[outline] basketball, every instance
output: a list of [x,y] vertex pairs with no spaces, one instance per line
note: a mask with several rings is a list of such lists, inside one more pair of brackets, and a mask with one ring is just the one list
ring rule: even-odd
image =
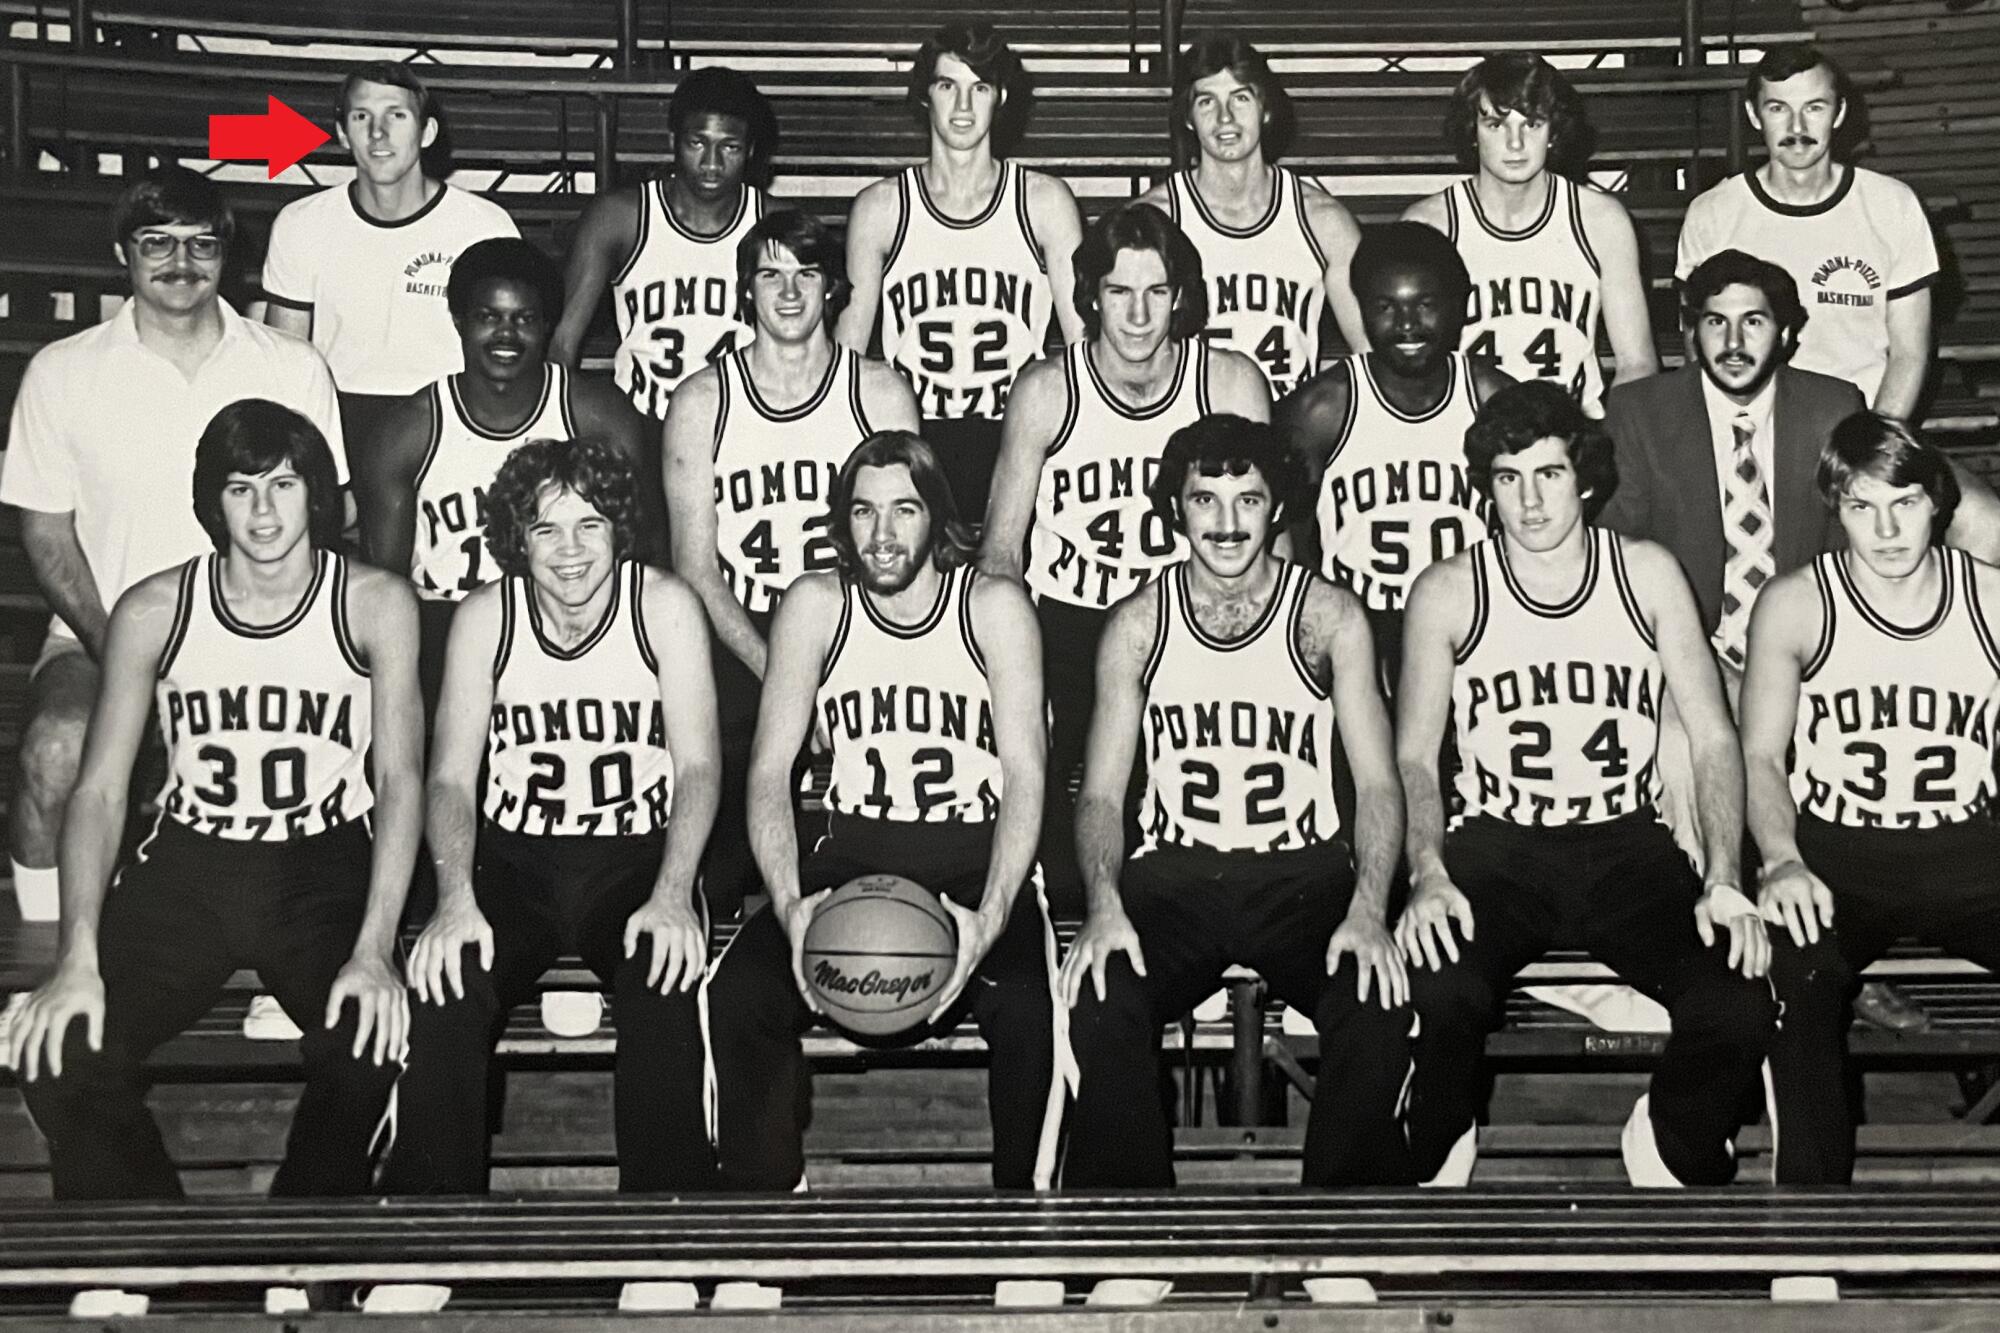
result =
[[827,1016],[845,1030],[867,1037],[891,1036],[907,1031],[923,1018],[949,980],[956,958],[956,926],[936,896],[912,881],[894,875],[876,874],[856,878],[837,888],[820,907],[807,927],[803,953],[804,981]]

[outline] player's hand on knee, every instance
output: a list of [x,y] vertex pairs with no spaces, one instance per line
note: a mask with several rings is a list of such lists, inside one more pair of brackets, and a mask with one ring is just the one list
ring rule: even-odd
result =
[[1716,944],[1718,925],[1729,931],[1728,966],[1748,978],[1762,977],[1769,970],[1770,946],[1763,919],[1756,906],[1733,884],[1715,883],[1709,885],[1694,909],[1697,932],[1706,948]]
[[953,971],[933,1008],[924,1020],[926,1024],[934,1023],[954,1005],[997,938],[1005,920],[995,923],[979,910],[963,906],[946,895],[939,895],[939,901],[956,924],[957,948]]
[[1353,954],[1357,969],[1356,1000],[1366,1004],[1372,985],[1381,1008],[1390,1009],[1406,1003],[1409,997],[1408,974],[1395,938],[1381,921],[1349,912],[1330,938],[1326,954],[1326,969],[1329,976],[1337,974],[1343,954]]
[[350,1054],[357,1061],[373,1042],[370,1057],[375,1065],[401,1060],[405,1054],[408,1025],[408,992],[389,961],[381,957],[356,955],[343,965],[329,991],[322,1027],[331,1030],[338,1025],[344,1005],[350,998],[357,1005],[357,1023]]
[[805,937],[813,917],[832,891],[831,886],[811,895],[800,895],[780,917],[780,922],[789,940],[792,971],[796,989],[809,1009],[816,1014],[824,1013],[811,987],[806,984],[803,963]]
[[1827,886],[1800,861],[1793,859],[1768,868],[1764,874],[1759,896],[1759,911],[1768,924],[1787,928],[1794,943],[1802,948],[1818,941],[1821,927],[1832,928],[1834,912],[1832,895]]
[[15,1017],[9,1036],[6,1063],[16,1069],[25,1083],[37,1080],[45,1052],[50,1076],[59,1078],[63,1071],[63,1047],[69,1023],[79,1018],[85,1022],[87,1043],[92,1051],[101,1051],[105,1016],[105,992],[100,973],[94,968],[60,968],[52,978],[34,991]]
[[1417,881],[1395,929],[1397,945],[1408,965],[1440,971],[1446,961],[1457,963],[1461,954],[1450,924],[1455,920],[1467,941],[1474,937],[1474,919],[1469,900],[1446,876],[1439,874]]
[[651,950],[646,981],[647,988],[666,994],[675,990],[690,991],[698,984],[706,961],[706,938],[702,923],[688,893],[664,894],[656,892],[627,919],[623,939],[624,957],[635,958],[642,938],[651,937]]
[[420,935],[412,951],[409,967],[410,983],[422,1000],[439,1004],[465,996],[463,977],[463,952],[469,945],[478,947],[481,970],[491,970],[495,942],[491,927],[475,903],[469,897],[441,906]]
[[1099,1002],[1106,998],[1106,970],[1112,957],[1121,952],[1126,954],[1135,973],[1143,978],[1146,968],[1137,932],[1122,909],[1115,906],[1108,911],[1092,912],[1074,940],[1059,973],[1059,984],[1065,1007],[1074,1007],[1079,996],[1084,975],[1089,975]]

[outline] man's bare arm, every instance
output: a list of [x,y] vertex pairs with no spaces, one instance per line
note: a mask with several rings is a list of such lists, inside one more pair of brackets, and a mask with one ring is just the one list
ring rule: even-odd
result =
[[1144,703],[1143,670],[1153,644],[1160,588],[1157,581],[1115,605],[1108,618],[1096,656],[1097,698],[1091,717],[1082,784],[1078,794],[1075,821],[1078,859],[1090,914],[1121,912],[1119,881],[1128,850],[1124,838],[1124,804],[1138,744]]
[[22,542],[38,586],[58,617],[69,627],[94,660],[103,661],[109,617],[77,535],[74,512],[52,513],[23,509],[19,511]]
[[398,574],[362,567],[350,567],[348,620],[358,650],[369,667],[373,740],[369,756],[373,793],[371,869],[364,918],[352,953],[392,966],[404,903],[423,832],[423,711],[418,679],[418,614],[416,597],[407,580]]
[[722,644],[760,678],[765,674],[767,645],[722,575],[718,562],[714,464],[715,424],[719,398],[720,371],[711,365],[698,372],[676,389],[664,429],[664,481],[674,571],[699,597]]
[[1329,310],[1349,351],[1360,354],[1370,349],[1359,306],[1350,286],[1350,264],[1361,237],[1361,229],[1348,208],[1317,184],[1307,183],[1302,191],[1307,224],[1326,262],[1322,281]]
[[655,649],[664,720],[673,767],[673,809],[653,894],[663,900],[691,904],[701,858],[713,825],[720,794],[720,736],[707,628],[701,601],[683,581],[667,574],[648,574],[644,607],[648,637]]
[[1029,191],[1030,217],[1049,280],[1054,313],[1065,345],[1077,343],[1085,336],[1084,324],[1074,305],[1073,258],[1083,233],[1076,201],[1067,183],[1056,177],[1033,171],[1025,175]]
[[748,776],[748,821],[752,851],[770,897],[772,910],[785,921],[800,900],[799,855],[791,786],[793,764],[810,731],[820,675],[840,612],[843,590],[836,574],[808,574],[795,581],[781,602],[772,627],[770,650]]
[[1444,808],[1438,758],[1450,716],[1456,652],[1471,621],[1473,592],[1469,557],[1461,555],[1425,569],[1413,585],[1405,613],[1403,662],[1397,691],[1396,744],[1397,765],[1404,792],[1406,850],[1413,884],[1443,875]]
[[370,565],[408,577],[412,569],[415,532],[419,519],[416,495],[418,479],[435,427],[433,398],[428,388],[407,397],[384,415],[373,440],[356,442],[351,454],[354,494],[359,516],[362,554]]
[[885,265],[899,225],[900,196],[897,178],[889,177],[865,187],[856,197],[849,214],[846,237],[846,264],[849,287],[847,303],[838,320],[835,335],[837,342],[866,355],[875,332]]
[[1584,225],[1601,267],[1601,319],[1613,351],[1616,383],[1627,383],[1658,373],[1659,364],[1653,341],[1649,307],[1643,279],[1638,241],[1632,222],[1622,203],[1611,195],[1595,190],[1579,190]]
[[863,410],[870,428],[875,431],[896,429],[918,432],[921,422],[918,406],[908,380],[886,362],[864,358],[861,362],[861,393]]
[[992,698],[996,746],[1002,770],[1003,788],[980,911],[994,939],[1004,926],[1017,890],[1033,868],[1039,840],[1046,772],[1046,737],[1040,632],[1034,610],[1024,591],[1011,581],[981,577],[972,591],[972,623],[983,657]]
[[1930,366],[1932,347],[1932,294],[1928,286],[1890,300],[1887,309],[1888,360],[1872,406],[1879,414],[1905,421],[1913,420]]
[[565,303],[548,347],[548,359],[574,371],[579,365],[583,341],[613,276],[636,246],[643,204],[642,187],[628,187],[598,196],[584,212],[573,240],[565,272]]
[[1764,587],[1753,604],[1749,636],[1750,649],[1741,694],[1741,737],[1749,827],[1766,869],[1801,860],[1796,841],[1796,809],[1789,782],[1789,755],[1794,736],[1804,663],[1820,636],[1821,611],[1811,568],[1789,572]]
[[1403,799],[1390,720],[1377,683],[1375,647],[1366,614],[1352,593],[1323,581],[1314,582],[1301,631],[1307,637],[1308,660],[1326,664],[1342,746],[1355,787],[1355,831],[1356,884],[1351,912],[1362,914],[1377,925],[1385,925],[1389,887],[1401,853],[1403,834]]
[[1052,360],[1033,363],[1022,371],[1008,400],[999,453],[991,483],[979,559],[982,572],[1020,582],[1023,578],[1023,549],[1032,518],[1044,460],[1068,411],[1068,393],[1063,363]]

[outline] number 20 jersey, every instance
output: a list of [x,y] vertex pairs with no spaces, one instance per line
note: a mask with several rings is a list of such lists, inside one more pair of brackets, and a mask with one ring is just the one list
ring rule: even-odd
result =
[[1483,502],[1471,480],[1464,451],[1464,436],[1478,412],[1469,359],[1453,352],[1449,384],[1443,399],[1429,412],[1414,417],[1395,408],[1378,389],[1367,355],[1345,357],[1336,367],[1349,378],[1349,412],[1325,466],[1317,498],[1316,515],[1324,575],[1354,592],[1369,610],[1401,610],[1417,576],[1431,564],[1450,558],[1487,533]]
[[204,554],[181,567],[176,614],[158,670],[157,711],[169,758],[168,780],[160,798],[162,813],[196,832],[232,841],[285,842],[320,834],[366,814],[374,804],[366,760],[372,737],[372,687],[347,629],[347,564],[341,556],[320,550],[310,586],[293,612],[275,624],[251,626],[236,620],[223,597],[220,556]]
[[1968,820],[1988,806],[1994,793],[1995,708],[2000,708],[2000,657],[1980,603],[1972,559],[1962,551],[1939,548],[1942,584],[1936,612],[1920,625],[1899,626],[1879,614],[1855,585],[1841,553],[1822,554],[1813,566],[1823,615],[1820,643],[1801,675],[1792,791],[1801,813],[1848,827],[1929,827]]
[[1656,750],[1664,677],[1654,641],[1629,582],[1618,534],[1588,526],[1585,571],[1576,592],[1559,605],[1534,602],[1517,582],[1507,562],[1503,537],[1495,537],[1470,548],[1475,600],[1471,629],[1458,655],[1451,696],[1461,765],[1457,786],[1467,815],[1482,815],[1521,825],[1575,826],[1604,822],[1652,806],[1657,798]]
[[643,619],[644,565],[620,561],[610,578],[613,592],[601,623],[581,641],[566,649],[547,638],[531,580],[509,575],[500,591],[503,607],[488,738],[484,814],[498,828],[531,835],[584,836],[644,835],[664,830],[672,810],[673,774],[658,681],[658,662]]
[[740,322],[736,263],[738,243],[763,215],[764,199],[760,191],[744,188],[734,221],[713,237],[690,232],[675,219],[667,202],[665,180],[655,180],[641,187],[640,226],[634,251],[612,282],[613,306],[621,341],[614,352],[612,376],[640,413],[664,420],[674,387],[706,364],[753,339],[754,330]]
[[1001,163],[999,183],[986,209],[973,219],[954,219],[941,212],[928,195],[921,166],[908,168],[897,178],[900,212],[898,231],[883,272],[880,323],[883,356],[909,378],[923,418],[1002,418],[1014,378],[1023,365],[1041,354],[1052,309],[1051,286],[1028,219],[1026,172],[1012,163]]
[[1329,692],[1317,683],[1297,651],[1299,628],[1314,573],[1286,562],[1269,604],[1252,628],[1233,640],[1217,640],[1199,627],[1189,597],[1186,563],[1169,572],[1161,581],[1154,644],[1146,666],[1143,725],[1147,786],[1142,808],[1141,856],[1163,847],[1194,847],[1223,852],[1270,852],[1312,846],[1333,837],[1340,829],[1332,781],[1335,717]]

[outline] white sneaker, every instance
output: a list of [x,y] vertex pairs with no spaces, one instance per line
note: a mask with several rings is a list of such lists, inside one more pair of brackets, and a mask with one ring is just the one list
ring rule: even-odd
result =
[[1469,1185],[1477,1159],[1477,1123],[1469,1127],[1454,1144],[1436,1174],[1429,1180],[1421,1183],[1423,1188],[1462,1187]]
[[1638,1098],[1621,1134],[1621,1155],[1630,1185],[1640,1188],[1681,1188],[1682,1184],[1665,1164],[1659,1153],[1649,1108],[1649,1093]]
[[242,1030],[245,1037],[252,1040],[293,1041],[302,1039],[302,1032],[287,1014],[273,995],[261,994],[253,997],[244,1018]]

